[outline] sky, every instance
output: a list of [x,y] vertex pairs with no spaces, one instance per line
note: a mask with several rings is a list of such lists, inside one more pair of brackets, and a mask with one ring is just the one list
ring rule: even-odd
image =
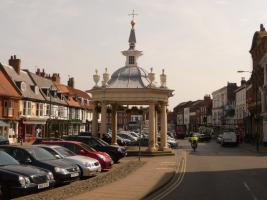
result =
[[259,30],[261,23],[267,25],[267,0],[167,0],[49,0],[0,0],[0,7],[0,36],[0,62],[6,65],[11,55],[15,55],[22,60],[22,68],[26,68],[34,72],[38,68],[45,68],[46,73],[60,73],[62,83],[67,83],[68,77],[75,77],[75,87],[84,90],[90,89],[94,86],[93,75],[96,69],[102,74],[107,66],[110,74],[125,64],[125,58],[121,53],[122,49],[127,51],[131,17],[127,15],[134,9],[138,15],[135,19],[136,23],[135,27],[137,43],[135,49],[143,51],[143,56],[138,59],[139,66],[147,70],[153,67],[158,82],[161,71],[164,67],[167,77],[167,87],[174,90],[174,95],[169,102],[169,109],[184,101],[203,99],[204,95],[209,94],[218,89],[225,86],[228,82],[236,82],[239,86],[241,77],[249,78],[249,73],[237,73],[238,69],[252,71],[252,60],[249,52],[255,31]]

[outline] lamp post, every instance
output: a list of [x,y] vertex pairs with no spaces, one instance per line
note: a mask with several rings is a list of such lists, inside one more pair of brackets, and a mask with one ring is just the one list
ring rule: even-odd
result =
[[257,75],[255,71],[239,70],[238,69],[237,73],[250,73],[252,75],[252,79],[255,84],[256,88],[255,92],[255,96],[256,106],[255,111],[254,118],[256,122],[256,151],[259,152],[260,135],[259,133],[258,124],[259,120],[258,103],[258,80],[259,80]]

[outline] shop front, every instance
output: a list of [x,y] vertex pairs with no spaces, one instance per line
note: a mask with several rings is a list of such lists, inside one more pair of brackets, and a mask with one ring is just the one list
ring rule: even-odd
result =
[[41,137],[44,135],[45,131],[46,119],[34,118],[22,118],[19,124],[19,131],[18,135],[22,138],[24,142],[30,142],[34,141],[36,137]]

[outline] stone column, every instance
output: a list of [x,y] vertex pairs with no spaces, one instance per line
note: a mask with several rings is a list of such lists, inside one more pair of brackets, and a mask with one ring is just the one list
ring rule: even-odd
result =
[[155,142],[155,104],[153,103],[152,102],[149,106],[149,127],[150,131],[149,140],[149,144],[148,151],[152,152],[156,151]]
[[98,105],[94,104],[93,114],[92,125],[92,136],[97,137],[98,137],[98,113],[96,109],[97,109],[96,106]]
[[158,144],[158,134],[157,136],[158,130],[158,114],[156,110],[155,112],[155,146],[158,150],[159,145]]
[[103,138],[103,135],[107,133],[107,106],[106,102],[103,101],[101,104],[101,121],[100,134],[100,138]]
[[114,145],[117,145],[117,107],[114,103],[114,105],[112,105],[112,143],[110,144]]
[[161,139],[160,150],[163,151],[169,150],[167,143],[167,114],[166,109],[167,105],[166,103],[162,103],[161,106]]

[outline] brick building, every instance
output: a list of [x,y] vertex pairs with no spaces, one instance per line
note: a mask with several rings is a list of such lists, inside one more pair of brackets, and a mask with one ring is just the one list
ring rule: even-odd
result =
[[18,132],[19,116],[20,116],[19,109],[19,102],[21,98],[21,94],[20,92],[10,78],[6,73],[3,67],[0,62],[0,135],[6,137],[4,138],[8,138],[11,143],[17,142],[16,141],[18,136]]

